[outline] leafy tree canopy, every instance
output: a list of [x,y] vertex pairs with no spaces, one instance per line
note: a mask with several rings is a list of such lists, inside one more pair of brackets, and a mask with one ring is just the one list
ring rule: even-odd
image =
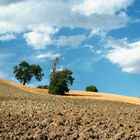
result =
[[63,95],[66,93],[64,92],[69,92],[69,90],[68,86],[71,86],[73,84],[74,78],[72,76],[72,71],[67,69],[65,69],[61,71],[56,71],[51,73],[50,78],[49,93],[52,94]]
[[86,91],[97,92],[98,92],[98,88],[97,90],[96,86],[91,85],[86,87]]
[[26,85],[24,84],[30,83],[31,80],[33,76],[37,79],[35,80],[41,81],[43,76],[45,75],[42,73],[42,70],[40,66],[38,65],[28,65],[30,64],[25,61],[24,61],[22,62],[17,66],[14,66],[14,70],[13,74],[14,73],[16,78],[18,79],[16,80],[19,80],[21,84]]

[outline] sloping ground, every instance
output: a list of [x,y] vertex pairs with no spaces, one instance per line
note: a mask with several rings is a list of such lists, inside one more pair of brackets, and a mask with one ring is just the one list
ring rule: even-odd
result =
[[[70,92],[66,94],[71,95],[68,97],[73,98],[79,98],[92,99],[103,100],[114,101],[123,102],[136,104],[140,105],[140,98],[130,97],[119,95],[112,94],[100,93],[87,92],[81,91],[70,91]],[[4,84],[8,86],[9,85],[10,87],[8,88],[13,87],[14,87],[18,89],[19,90],[21,90],[27,92],[39,94],[47,94],[48,92],[48,90],[43,89],[33,88],[28,86],[24,86],[20,84],[17,84],[13,82],[7,81],[9,80],[4,80],[0,79],[0,84]]]
[[10,88],[16,88],[17,90],[21,90],[27,92],[34,93],[38,94],[43,93],[45,94],[48,93],[48,90],[43,89],[33,88],[28,86],[24,86],[20,84],[15,83],[7,80],[1,79],[0,80],[0,88],[3,88],[4,91],[4,87],[1,86],[3,85],[8,86]]
[[[19,91],[13,88],[14,89],[9,89],[6,95],[0,93],[0,140],[48,140],[87,140],[91,139],[100,140],[140,140],[140,105],[129,104],[118,102],[105,101],[92,99],[85,99],[73,98],[58,96],[53,96],[46,94],[33,94]],[[9,90],[16,92],[11,94]]]
[[16,86],[11,85],[14,84],[14,83],[6,81],[7,80],[0,80],[0,93],[5,94],[11,94],[16,93],[20,93],[24,94],[25,92],[25,91],[18,88],[16,88]]
[[[37,93],[45,93],[45,91],[39,90],[41,92],[36,92],[36,90],[29,87],[26,87],[7,81],[0,80],[0,140],[46,140],[87,140],[91,139],[98,140],[140,140],[140,106],[138,105],[119,102],[98,100],[95,98],[99,98],[102,96],[96,93],[90,93],[76,92],[73,91],[69,94],[72,96],[56,96],[45,94],[32,94],[32,92]],[[94,94],[94,97],[90,97]]]
[[75,96],[79,98],[92,99],[100,100],[115,101],[120,102],[131,103],[140,105],[140,98],[132,97],[125,96],[121,95],[114,94],[102,93],[85,92],[81,91],[70,91],[70,93],[67,93],[73,96],[74,98]]

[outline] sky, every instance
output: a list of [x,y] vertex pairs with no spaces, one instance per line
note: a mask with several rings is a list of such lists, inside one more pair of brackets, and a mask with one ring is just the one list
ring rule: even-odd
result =
[[140,0],[59,0],[1,0],[0,3],[0,77],[14,81],[16,81],[13,72],[13,66],[17,65],[22,61],[26,61],[31,64],[39,64],[42,68],[45,75],[42,81],[38,82],[33,79],[30,84],[31,86],[44,85],[49,83],[49,75],[51,71],[51,61],[57,57],[61,59],[58,69],[61,70],[65,68],[71,69],[73,71],[73,75],[75,79],[74,84],[70,88],[74,90],[85,90],[86,86],[90,85],[94,85],[98,88],[100,92],[104,92],[132,96],[140,97]]

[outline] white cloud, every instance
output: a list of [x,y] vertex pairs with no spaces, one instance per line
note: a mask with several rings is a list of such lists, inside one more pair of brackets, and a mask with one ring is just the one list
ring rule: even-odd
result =
[[21,26],[20,28],[20,25],[18,25],[8,22],[4,21],[0,21],[0,34],[3,34],[9,32],[7,33],[11,32],[15,32],[18,33],[24,31]]
[[92,35],[96,36],[100,36],[105,37],[107,32],[106,30],[102,30],[97,28],[94,28],[91,32],[89,36],[90,37],[94,36]]
[[[116,47],[117,46],[113,47],[115,46],[111,47],[114,48],[108,52],[106,56],[106,58],[110,60],[113,64],[116,64],[120,66],[118,67],[120,67],[122,71],[129,73],[140,73],[140,41],[135,42],[131,43],[130,43],[126,42],[126,38],[125,41],[121,41],[123,42],[121,44],[119,39],[119,42],[118,40],[119,48],[118,46]],[[125,44],[127,43],[127,45]],[[124,45],[123,43],[124,42]]]
[[37,50],[42,49],[43,49],[47,46],[45,45],[48,45],[52,43],[51,36],[52,35],[56,33],[57,31],[58,30],[51,27],[47,26],[43,24],[36,26],[35,25],[31,26],[30,25],[30,29],[34,30],[33,31],[28,33],[26,33],[25,32],[24,37],[27,43],[35,49]]
[[8,41],[16,39],[16,36],[13,34],[10,33],[6,34],[0,35],[0,41]]
[[61,54],[57,53],[56,54],[50,53],[43,53],[45,54],[40,54],[35,57],[37,59],[45,59],[54,60],[56,58],[60,58],[61,56]]
[[115,49],[116,49],[124,47],[128,47],[128,42],[127,38],[119,39],[118,40],[111,38],[107,39],[107,41],[106,48]]
[[87,37],[83,35],[69,36],[62,36],[58,38],[59,39],[54,41],[53,36],[57,31],[63,27],[76,28],[80,28],[89,29],[91,32],[90,36],[95,35],[100,35],[105,36],[107,32],[111,30],[120,28],[125,27],[130,21],[130,19],[125,12],[126,8],[131,4],[132,4],[133,0],[116,0],[118,1],[111,0],[107,1],[103,0],[76,0],[78,1],[72,0],[39,0],[41,1],[35,0],[23,0],[20,3],[19,0],[2,0],[0,3],[0,34],[19,33],[24,33],[24,38],[28,45],[37,50],[42,49],[51,44],[55,44],[58,46],[73,46],[71,47],[79,46],[83,40],[85,40]]
[[90,44],[86,45],[83,45],[82,48],[86,48],[89,49],[93,54],[95,51],[95,47],[92,45],[88,45]]
[[57,32],[58,31],[57,27],[55,30],[54,28],[49,26],[45,24],[41,24],[37,25],[29,25],[28,28],[36,32],[40,32],[48,34],[51,34]]
[[33,48],[37,50],[40,49],[44,49],[46,45],[50,43],[51,40],[49,36],[47,34],[47,36],[41,33],[36,32],[32,31],[34,32],[26,33],[24,36],[24,37],[26,41],[29,45],[33,46]]
[[125,10],[131,3],[132,5],[133,0],[115,0],[117,1],[111,0],[106,0],[108,1],[104,0],[83,0],[80,4],[76,4],[73,8],[74,13],[75,12],[79,12],[83,14],[88,15],[88,16],[92,14],[103,14],[112,15],[117,14],[115,13],[121,10]]
[[86,37],[85,35],[77,35],[73,36],[60,36],[58,40],[56,42],[56,46],[61,47],[61,46],[65,46],[78,47],[81,43],[83,41],[87,38]]
[[[86,14],[81,14],[78,12],[73,12],[72,8],[76,6],[74,5],[79,5],[80,1],[80,0],[74,1],[76,0],[66,0],[68,1],[60,0],[39,0],[41,1],[35,0],[27,0],[29,1],[25,1],[17,3],[13,3],[9,5],[0,6],[0,22],[0,32],[5,32],[3,33],[10,32],[28,32],[30,31],[34,33],[34,29],[31,28],[33,24],[37,26],[41,24],[46,24],[51,27],[55,27],[59,28],[66,27],[71,27],[76,28],[76,27],[88,29],[97,29],[101,31],[107,30],[108,31],[126,26],[126,24],[130,21],[129,17],[125,14],[116,15],[110,14],[106,10],[102,11],[101,9],[114,9],[115,6],[115,12],[125,8],[131,3],[131,0],[123,0],[124,2],[119,2],[122,1],[122,0],[116,1],[115,2],[112,0],[111,4],[107,4],[110,2],[103,2],[105,3],[97,2],[95,3],[97,7],[96,9],[97,11],[101,11],[101,13],[97,12],[93,9],[93,12],[87,16]],[[91,6],[95,7],[92,3]],[[109,7],[105,5],[110,5]],[[91,10],[92,12],[92,7]]]

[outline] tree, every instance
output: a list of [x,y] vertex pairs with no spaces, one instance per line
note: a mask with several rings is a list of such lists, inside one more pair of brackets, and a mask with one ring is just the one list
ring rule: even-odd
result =
[[53,59],[52,62],[52,68],[51,79],[55,78],[55,74],[57,70],[57,66],[60,61],[60,57],[57,57]]
[[68,86],[71,86],[73,84],[74,78],[72,76],[72,71],[67,69],[65,69],[61,71],[56,71],[51,73],[50,78],[49,93],[52,94],[61,95],[65,95],[65,92],[69,92],[69,90]]
[[43,76],[45,75],[42,73],[42,70],[40,66],[38,65],[28,65],[30,64],[25,61],[24,61],[22,62],[17,66],[14,66],[14,70],[13,74],[14,73],[16,78],[18,79],[16,80],[19,80],[21,84],[25,85],[25,84],[30,82],[33,76],[35,76],[36,80],[41,81]]
[[57,69],[57,66],[60,61],[60,57],[56,57],[56,58],[52,60],[52,69],[53,73],[55,73]]
[[35,76],[36,80],[41,81],[43,76],[45,75],[42,73],[42,68],[38,65],[32,65],[30,66],[31,68],[32,74]]
[[96,86],[91,85],[86,87],[86,91],[97,92],[98,92],[98,88],[97,90]]

